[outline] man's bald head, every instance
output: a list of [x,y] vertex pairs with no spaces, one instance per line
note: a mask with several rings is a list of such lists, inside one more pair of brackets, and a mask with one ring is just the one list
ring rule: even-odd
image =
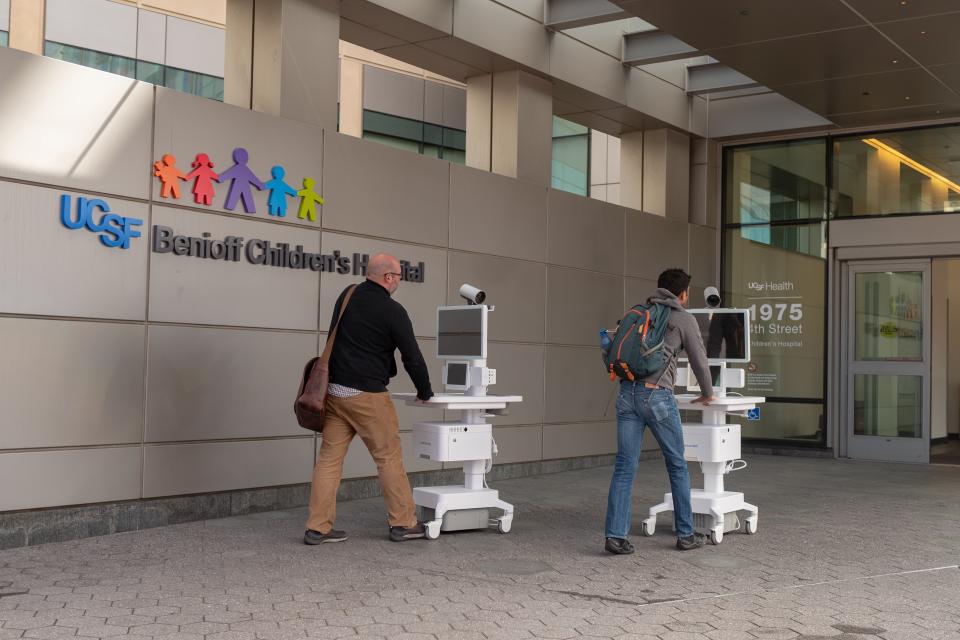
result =
[[369,258],[366,271],[367,279],[376,282],[385,288],[392,294],[399,287],[401,269],[400,262],[395,256],[385,253],[378,253]]

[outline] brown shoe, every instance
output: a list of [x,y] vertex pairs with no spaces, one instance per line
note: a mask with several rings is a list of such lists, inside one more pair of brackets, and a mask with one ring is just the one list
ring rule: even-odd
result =
[[390,527],[389,537],[391,541],[398,542],[426,537],[426,527],[422,522],[418,522],[417,524],[411,527],[406,527],[398,526]]

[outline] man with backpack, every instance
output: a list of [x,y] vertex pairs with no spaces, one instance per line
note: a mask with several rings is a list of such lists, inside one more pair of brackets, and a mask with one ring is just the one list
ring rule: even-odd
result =
[[632,554],[635,548],[627,538],[631,523],[632,488],[642,447],[644,428],[649,426],[662,451],[671,486],[678,550],[692,550],[704,545],[704,536],[694,533],[689,474],[685,459],[680,417],[673,391],[679,351],[685,350],[701,390],[701,397],[694,401],[708,405],[713,399],[712,380],[703,341],[695,318],[684,310],[689,298],[690,276],[681,269],[668,269],[659,275],[657,289],[644,303],[631,308],[620,322],[615,336],[604,352],[604,362],[612,379],[621,378],[617,404],[618,450],[609,492],[605,528],[605,550],[614,554]]

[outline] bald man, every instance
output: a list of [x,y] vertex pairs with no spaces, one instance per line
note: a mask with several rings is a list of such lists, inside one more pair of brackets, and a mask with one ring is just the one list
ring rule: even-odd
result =
[[[426,365],[415,338],[411,321],[404,307],[390,297],[399,286],[402,275],[400,261],[392,255],[381,253],[371,257],[367,263],[366,281],[357,285],[341,320],[330,359],[330,382],[321,448],[314,472],[304,543],[311,545],[347,540],[346,533],[333,529],[336,509],[336,496],[342,474],[343,462],[354,435],[359,435],[376,463],[380,483],[388,514],[389,538],[396,542],[425,537],[425,528],[416,518],[412,492],[404,467],[396,411],[387,391],[388,381],[398,373],[393,352],[399,348],[404,368],[416,386],[418,401],[425,402],[433,396]],[[349,286],[340,295],[333,311],[330,332],[334,327]]]

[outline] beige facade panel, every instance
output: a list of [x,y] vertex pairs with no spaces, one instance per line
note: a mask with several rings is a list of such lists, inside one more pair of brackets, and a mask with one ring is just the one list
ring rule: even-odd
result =
[[[497,383],[488,389],[489,393],[500,395],[523,395],[523,402],[511,405],[507,416],[489,419],[496,425],[521,425],[542,423],[544,414],[544,381],[545,347],[538,345],[499,343],[490,343],[487,365],[497,370]],[[454,411],[447,417],[455,417]]]
[[597,345],[599,328],[613,328],[624,313],[623,277],[550,265],[547,274],[547,311],[546,338],[548,343],[584,345]]
[[402,150],[328,131],[325,140],[325,187],[324,228],[334,230],[445,247],[448,235],[449,162],[421,156]]
[[304,435],[309,433],[298,426],[292,408],[305,362],[317,354],[317,334],[175,326],[150,326],[149,335],[146,442],[182,441]]
[[328,232],[324,232],[322,238],[323,253],[329,255],[338,250],[351,261],[351,271],[346,274],[324,272],[321,277],[320,316],[320,328],[325,331],[329,328],[336,300],[347,286],[364,281],[364,276],[353,272],[355,254],[370,256],[380,252],[387,252],[417,268],[423,263],[424,282],[402,281],[393,296],[408,312],[416,335],[426,337],[436,337],[436,308],[445,302],[447,284],[447,251],[442,249],[346,235]]
[[669,220],[650,214],[631,211],[627,211],[626,234],[626,275],[655,280],[664,269],[676,267],[686,269],[688,265],[688,224]]
[[546,346],[545,423],[577,422],[582,421],[607,421],[616,419],[615,396],[617,389],[615,383],[610,381],[602,363],[599,347],[580,347]]
[[499,453],[493,460],[494,464],[507,464],[519,462],[537,461],[542,459],[543,441],[543,425],[538,425],[495,427],[493,436],[497,444]]
[[143,497],[147,498],[302,483],[310,481],[314,448],[313,435],[304,438],[167,445],[149,445],[144,448]]
[[0,403],[4,428],[0,430],[0,449],[10,449],[139,443],[142,435],[145,326],[139,325],[11,318],[0,318]]
[[548,234],[548,263],[622,275],[624,271],[624,245],[622,232],[624,228],[625,212],[623,208],[594,199],[552,189],[549,193]]
[[459,165],[451,165],[450,180],[450,248],[537,261],[546,261],[547,188],[538,185]]
[[7,511],[137,499],[140,495],[141,447],[120,447],[0,453],[0,512]]
[[653,279],[649,280],[645,279],[629,277],[625,279],[625,311],[630,308],[638,304],[645,303],[647,299],[657,288],[657,280]]
[[[692,280],[692,284],[700,287],[713,286],[721,287],[717,270],[718,237],[716,229],[695,225],[689,225],[689,270]],[[690,306],[700,306],[701,301],[696,301]]]
[[609,454],[615,453],[617,449],[616,422],[592,422],[590,423],[556,424],[547,424],[543,426],[543,459],[550,459]]
[[[164,155],[171,154],[176,160],[176,167],[184,174],[189,174],[198,154],[205,153],[214,164],[212,170],[219,175],[231,169],[235,163],[235,149],[246,149],[248,170],[264,185],[271,180],[273,166],[281,166],[285,172],[283,179],[289,187],[297,191],[305,189],[304,178],[313,179],[313,193],[323,198],[323,131],[318,127],[217,102],[178,91],[157,88],[154,156],[141,172],[150,180],[152,197],[159,204],[173,203],[224,212],[233,182],[229,179],[213,184],[214,194],[210,204],[196,201],[194,192],[195,180],[177,182],[181,191],[179,199],[164,198],[161,179],[153,175],[152,162],[161,161]],[[323,206],[314,202],[316,221],[298,217],[301,197],[286,197],[287,210],[284,217],[270,216],[268,206],[269,189],[259,190],[249,187],[256,213],[246,214],[242,200],[238,197],[232,212],[239,217],[314,225],[319,229]],[[239,179],[238,185],[249,184],[249,179]]]
[[546,266],[539,263],[503,258],[481,254],[449,251],[449,283],[447,291],[447,304],[453,305],[466,304],[457,292],[462,284],[469,283],[487,292],[488,302],[497,308],[489,317],[488,330],[490,340],[526,342],[543,342],[546,300]]
[[[16,99],[6,99],[0,109],[0,176],[62,186],[67,188],[146,199],[149,185],[150,128],[154,87],[112,74],[7,48],[0,48],[0,78],[4,79],[4,93]],[[69,105],[69,113],[65,115],[63,105]]]
[[562,32],[552,34],[549,45],[550,55],[550,67],[552,75],[581,89],[592,92],[604,98],[598,100],[594,108],[613,107],[609,100],[622,104],[626,101],[627,72],[622,66],[610,64],[611,56],[592,47],[584,47],[582,43]]
[[[0,276],[0,313],[10,313],[138,320],[144,319],[146,308],[147,238],[148,218],[146,205],[116,198],[94,196],[84,193],[0,181]],[[128,249],[104,246],[100,238],[105,237],[111,242],[118,236],[92,231],[85,227],[70,230],[61,221],[61,206],[66,204],[70,222],[81,220],[77,213],[79,198],[100,199],[116,215],[140,219],[143,225],[132,228],[140,232],[143,237],[130,239]],[[105,214],[99,207],[91,209],[91,225],[100,225]],[[65,204],[62,198],[65,194],[69,199]]]
[[[169,227],[176,235],[197,237],[209,232],[213,240],[225,240],[228,236],[243,237],[245,248],[239,252],[239,260],[217,260],[171,253],[152,253],[150,267],[150,320],[158,321],[286,329],[316,330],[320,274],[312,270],[254,264],[247,261],[246,252],[253,240],[269,241],[273,247],[286,242],[293,248],[301,244],[305,252],[318,253],[320,249],[320,231],[239,219],[189,210],[153,206],[153,224]],[[253,255],[256,259],[263,251],[255,247]]]
[[[543,73],[548,73],[550,69],[550,44],[551,34],[543,27],[542,18],[519,20],[513,10],[495,2],[472,0],[455,0],[453,16],[453,36],[494,52]],[[498,25],[495,29],[491,25]]]

